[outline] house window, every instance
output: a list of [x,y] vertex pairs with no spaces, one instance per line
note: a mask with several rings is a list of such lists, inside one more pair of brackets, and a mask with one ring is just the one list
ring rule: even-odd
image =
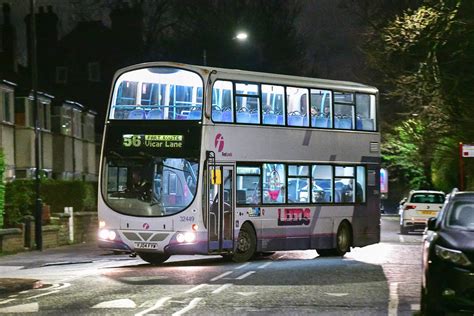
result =
[[99,82],[100,80],[100,64],[97,62],[90,62],[92,63],[88,63],[88,80],[92,82]]
[[65,84],[67,83],[68,75],[68,68],[63,66],[57,66],[56,69],[56,83],[61,84]]
[[3,120],[7,122],[13,123],[13,92],[9,91],[6,91],[3,95],[3,109],[4,111]]

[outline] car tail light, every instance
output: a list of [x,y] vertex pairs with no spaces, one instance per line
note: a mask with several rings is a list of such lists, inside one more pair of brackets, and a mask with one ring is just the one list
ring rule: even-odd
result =
[[417,207],[414,205],[405,205],[404,207],[404,211],[405,210],[415,209]]

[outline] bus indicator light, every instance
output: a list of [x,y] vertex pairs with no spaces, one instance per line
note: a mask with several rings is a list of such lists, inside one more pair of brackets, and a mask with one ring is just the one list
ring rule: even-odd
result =
[[192,229],[193,231],[197,231],[198,229],[198,225],[196,224],[192,224]]

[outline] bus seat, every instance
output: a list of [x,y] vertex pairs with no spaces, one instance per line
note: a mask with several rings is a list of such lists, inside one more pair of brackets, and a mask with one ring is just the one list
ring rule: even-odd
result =
[[278,118],[276,114],[264,114],[263,117],[263,123],[266,124],[276,125],[277,124],[277,120]]
[[150,110],[147,115],[147,119],[163,119],[163,114],[162,110],[158,109],[153,109],[155,110]]
[[175,119],[178,120],[185,120],[187,119],[187,115],[181,114],[177,114]]
[[303,118],[302,116],[294,115],[292,116],[288,116],[288,125],[291,126],[303,126]]
[[358,117],[357,116],[356,123],[356,128],[357,130],[361,130],[363,129],[362,124],[362,119]]
[[213,110],[212,113],[212,120],[216,122],[218,122],[222,121],[223,117],[222,119],[222,111],[218,110]]
[[257,113],[251,113],[250,116],[250,123],[257,124],[259,123],[259,113],[255,112]]
[[246,204],[247,202],[246,194],[246,190],[237,190],[237,203],[240,204]]
[[201,119],[201,111],[200,109],[198,110],[193,110],[189,113],[188,118],[188,120],[196,120]]
[[250,113],[246,112],[238,112],[237,115],[237,123],[250,123]]
[[277,125],[284,125],[284,119],[283,115],[278,115],[277,120]]
[[312,117],[312,125],[313,127],[324,128],[328,128],[329,126],[329,119],[324,117]]
[[234,121],[232,119],[232,113],[229,109],[229,111],[223,111],[222,114],[222,122],[230,122]]
[[129,113],[128,118],[130,120],[138,120],[145,119],[145,111],[141,109],[135,109],[137,110],[133,110]]
[[308,126],[308,116],[304,115],[306,116],[303,116],[303,126]]
[[352,129],[352,119],[350,118],[336,118],[335,121],[335,128],[346,129]]

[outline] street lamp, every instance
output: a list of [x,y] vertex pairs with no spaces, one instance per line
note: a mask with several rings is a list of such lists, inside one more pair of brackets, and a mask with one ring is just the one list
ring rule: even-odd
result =
[[242,31],[238,32],[234,38],[235,39],[239,40],[240,41],[246,41],[248,37],[248,34],[245,32]]
[[30,56],[31,82],[33,93],[33,101],[34,103],[33,110],[35,136],[34,140],[35,162],[35,213],[35,241],[37,250],[42,250],[43,246],[42,229],[42,202],[40,196],[40,176],[39,172],[40,167],[39,146],[40,145],[39,141],[40,136],[38,108],[38,82],[37,59],[37,47],[35,9],[36,5],[35,0],[30,0],[30,31],[31,49]]
[[[248,39],[248,35],[246,32],[242,31],[238,31],[232,39],[235,40],[242,42],[246,41]],[[205,66],[207,66],[207,50],[205,49],[204,48],[202,52],[203,64]]]

